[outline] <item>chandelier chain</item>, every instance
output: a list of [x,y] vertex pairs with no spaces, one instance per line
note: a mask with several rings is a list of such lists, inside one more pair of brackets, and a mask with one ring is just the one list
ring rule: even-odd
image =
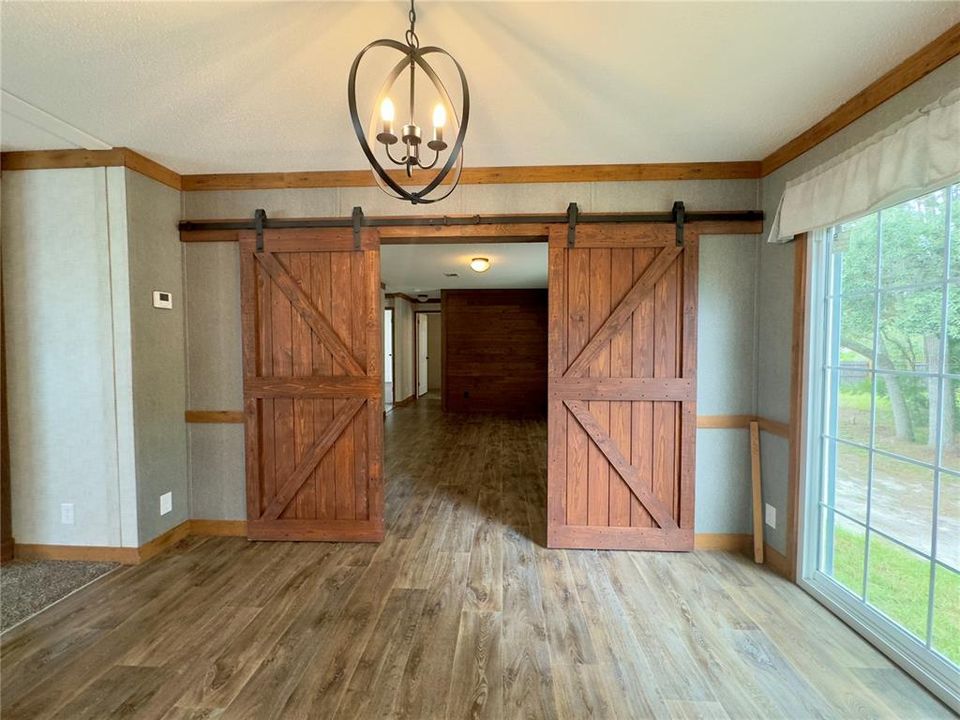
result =
[[409,29],[405,32],[405,38],[408,45],[412,48],[419,48],[419,39],[415,31],[416,15],[414,4],[414,0],[411,0],[409,13],[408,14],[410,25]]

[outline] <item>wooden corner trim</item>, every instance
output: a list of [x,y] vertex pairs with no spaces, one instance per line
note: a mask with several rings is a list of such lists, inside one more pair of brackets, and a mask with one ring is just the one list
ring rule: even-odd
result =
[[896,66],[848,100],[820,121],[770,154],[761,161],[761,178],[766,176],[808,151],[948,61],[960,54],[960,22]]
[[128,148],[117,147],[107,150],[63,150],[13,151],[0,153],[0,170],[7,171],[51,169],[67,169],[101,167],[125,167],[177,190],[182,190],[181,176],[172,170]]

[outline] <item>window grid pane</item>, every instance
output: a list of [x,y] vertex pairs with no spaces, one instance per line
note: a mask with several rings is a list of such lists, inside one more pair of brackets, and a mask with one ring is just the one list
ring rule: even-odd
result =
[[917,638],[932,651],[956,664],[960,658],[960,641],[955,649],[949,640],[960,635],[960,399],[960,261],[951,247],[960,223],[953,210],[960,201],[960,185],[956,185],[828,230],[825,243],[823,297],[822,413],[817,545],[818,569]]

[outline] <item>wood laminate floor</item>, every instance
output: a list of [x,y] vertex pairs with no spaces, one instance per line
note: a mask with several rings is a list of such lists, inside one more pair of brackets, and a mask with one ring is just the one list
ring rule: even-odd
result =
[[507,718],[919,718],[950,717],[950,713],[911,679],[799,589],[740,557],[722,553],[670,554],[545,550],[545,425],[542,421],[441,415],[434,399],[393,411],[387,418],[388,533],[382,545],[251,543],[239,538],[191,538],[144,565],[118,570],[1,637],[2,718],[19,718],[194,718]]

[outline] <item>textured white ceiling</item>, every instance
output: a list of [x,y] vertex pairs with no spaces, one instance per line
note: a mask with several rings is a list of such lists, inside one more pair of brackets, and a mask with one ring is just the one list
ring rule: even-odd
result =
[[[439,44],[455,54],[467,72],[474,106],[465,156],[467,165],[712,161],[758,159],[803,130],[960,19],[959,2],[769,2],[753,3],[425,2],[419,5],[418,31],[423,44]],[[2,89],[111,146],[129,146],[182,173],[354,169],[366,166],[346,115],[346,78],[353,56],[365,43],[380,37],[401,38],[406,27],[406,3],[2,2]],[[57,140],[5,114],[1,137],[5,149],[42,149]]]
[[[478,243],[473,245],[385,245],[381,247],[382,279],[390,292],[427,293],[435,297],[439,289],[473,289],[546,288],[548,255],[546,243]],[[482,274],[470,269],[469,262],[473,257],[487,257],[491,262],[491,268]],[[459,277],[449,278],[445,276],[448,271],[458,273]]]

